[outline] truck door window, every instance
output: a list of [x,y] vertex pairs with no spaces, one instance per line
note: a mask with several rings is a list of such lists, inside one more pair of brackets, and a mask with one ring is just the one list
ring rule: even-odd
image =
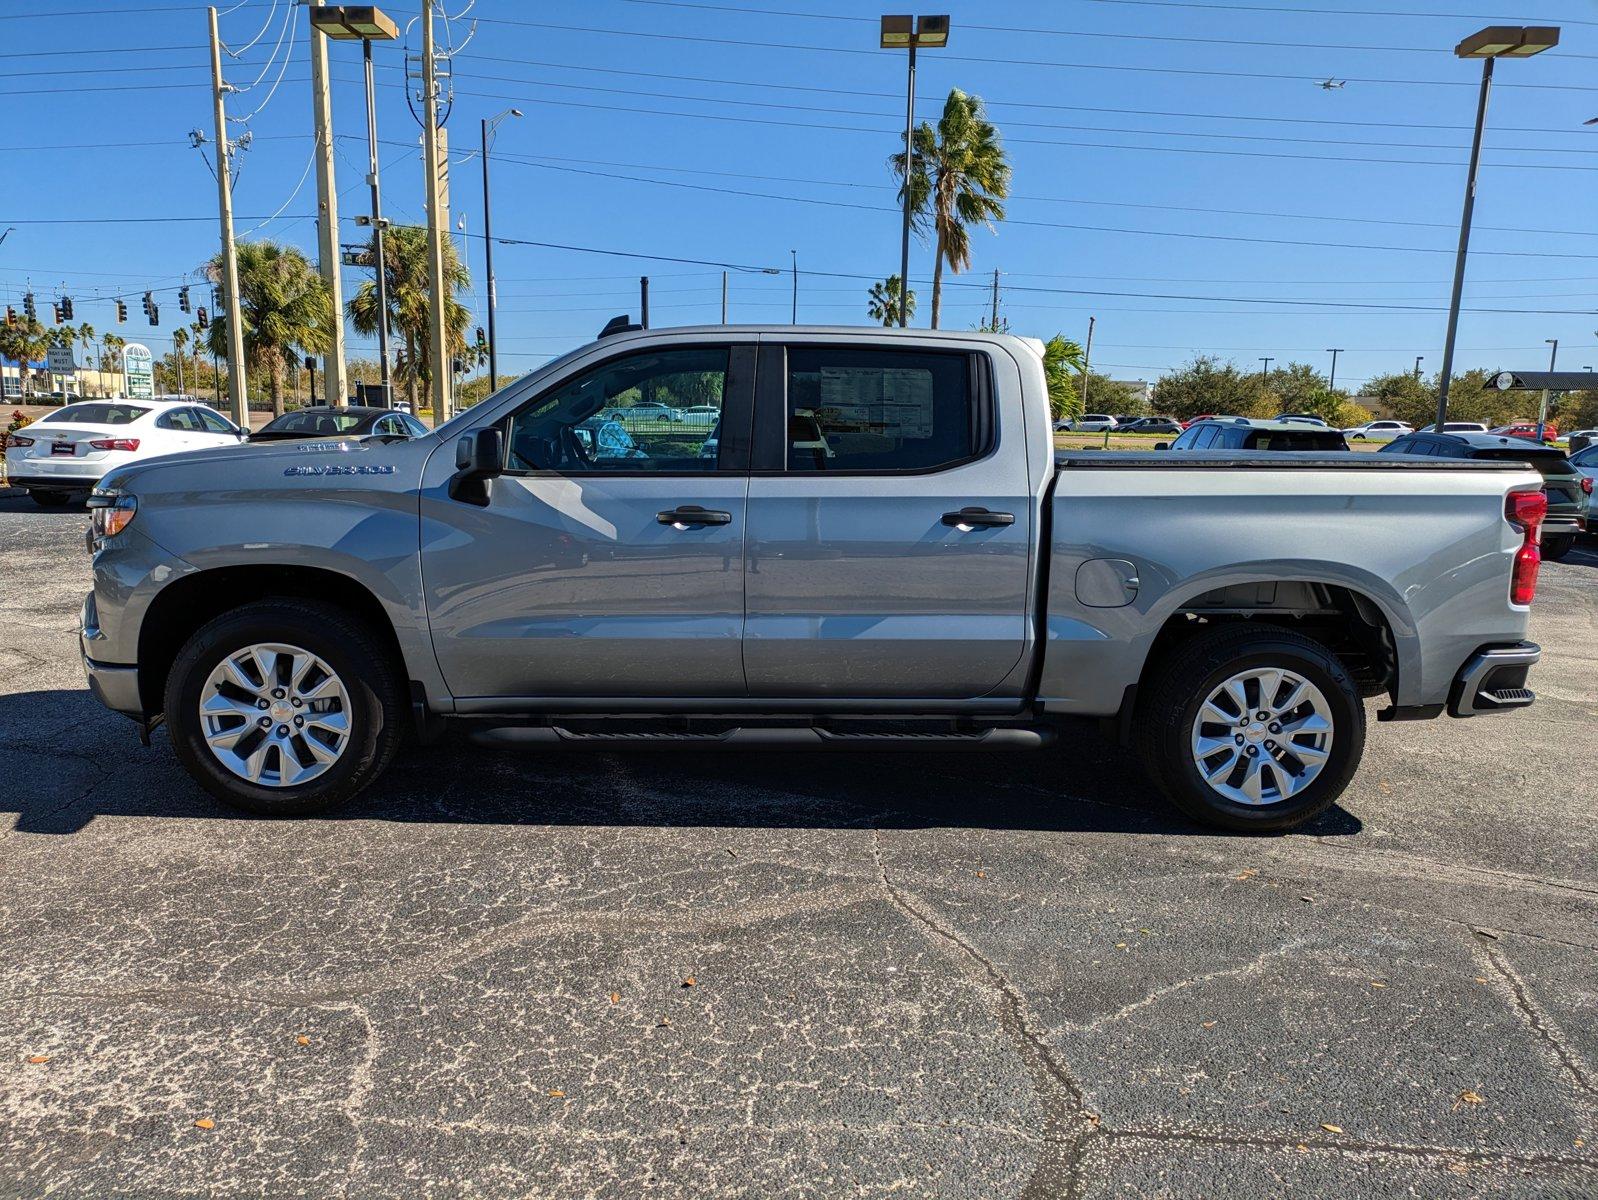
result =
[[836,347],[795,347],[788,349],[786,466],[790,472],[864,471],[869,472],[926,471],[951,466],[978,456],[983,450],[983,422],[969,356],[963,354]]
[[512,471],[698,473],[718,470],[719,429],[728,372],[728,348],[721,346],[650,351],[611,360],[539,396],[511,417],[508,441],[508,468]]

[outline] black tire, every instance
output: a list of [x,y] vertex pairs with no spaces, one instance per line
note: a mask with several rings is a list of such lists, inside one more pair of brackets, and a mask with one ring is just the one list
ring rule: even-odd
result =
[[[1362,756],[1367,720],[1357,684],[1344,664],[1321,643],[1287,628],[1251,623],[1220,626],[1196,635],[1155,668],[1154,678],[1140,695],[1136,724],[1136,745],[1150,778],[1180,811],[1203,823],[1235,831],[1280,831],[1300,825],[1329,808],[1350,782]],[[1269,804],[1246,805],[1227,798],[1207,784],[1192,756],[1191,739],[1200,708],[1213,691],[1234,674],[1258,666],[1280,666],[1303,676],[1321,691],[1331,711],[1333,727],[1330,753],[1318,777],[1292,797]]]
[[65,507],[71,498],[70,492],[42,489],[30,489],[27,494],[38,506],[46,508],[58,508]]
[[[390,650],[369,626],[337,606],[306,600],[281,597],[247,604],[217,617],[200,628],[179,651],[168,674],[164,697],[166,722],[177,757],[192,777],[214,796],[228,804],[265,816],[298,816],[324,810],[352,798],[381,775],[401,743],[407,711],[401,671]],[[231,772],[219,762],[204,738],[198,707],[205,680],[226,655],[248,645],[275,642],[292,644],[320,657],[344,683],[351,703],[349,742],[337,762],[306,784],[286,787],[259,786]]]
[[1546,538],[1541,545],[1541,558],[1551,561],[1559,561],[1566,557],[1574,546],[1576,541],[1576,535],[1569,534]]

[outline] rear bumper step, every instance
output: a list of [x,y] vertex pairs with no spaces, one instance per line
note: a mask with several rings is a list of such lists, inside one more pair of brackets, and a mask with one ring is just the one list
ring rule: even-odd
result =
[[496,747],[535,748],[608,746],[620,749],[771,749],[904,750],[939,751],[947,750],[1036,749],[1052,743],[1056,732],[1050,727],[1010,727],[955,731],[899,732],[845,731],[816,727],[738,727],[711,733],[645,730],[579,731],[552,726],[498,726],[474,729],[469,736],[477,744]]
[[1467,717],[1524,707],[1534,703],[1535,694],[1525,686],[1528,671],[1540,660],[1540,647],[1528,642],[1512,646],[1486,648],[1473,655],[1460,670],[1451,689],[1448,710],[1454,717]]

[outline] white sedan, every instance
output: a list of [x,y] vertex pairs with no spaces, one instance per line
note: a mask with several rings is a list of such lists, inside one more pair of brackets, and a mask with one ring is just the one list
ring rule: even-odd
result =
[[92,489],[109,470],[132,461],[206,447],[236,444],[244,438],[240,430],[220,414],[194,401],[175,401],[112,399],[75,403],[51,412],[8,436],[4,457],[11,485],[25,489],[40,506],[57,507],[66,504],[73,495]]
[[1348,440],[1382,440],[1389,441],[1414,432],[1413,427],[1406,423],[1394,420],[1374,420],[1342,431]]

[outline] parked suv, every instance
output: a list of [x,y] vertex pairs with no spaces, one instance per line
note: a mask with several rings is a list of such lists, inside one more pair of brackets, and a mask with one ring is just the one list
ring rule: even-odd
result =
[[1381,452],[1442,458],[1527,462],[1543,476],[1548,509],[1542,525],[1541,558],[1560,560],[1571,550],[1580,532],[1587,527],[1590,498],[1594,483],[1561,452],[1514,436],[1489,433],[1445,434],[1416,434],[1396,440],[1382,448]]
[[1236,418],[1230,420],[1195,422],[1171,444],[1157,443],[1156,449],[1167,448],[1174,451],[1195,450],[1302,451],[1317,452],[1348,451],[1347,443],[1339,431],[1292,421],[1273,421]]

